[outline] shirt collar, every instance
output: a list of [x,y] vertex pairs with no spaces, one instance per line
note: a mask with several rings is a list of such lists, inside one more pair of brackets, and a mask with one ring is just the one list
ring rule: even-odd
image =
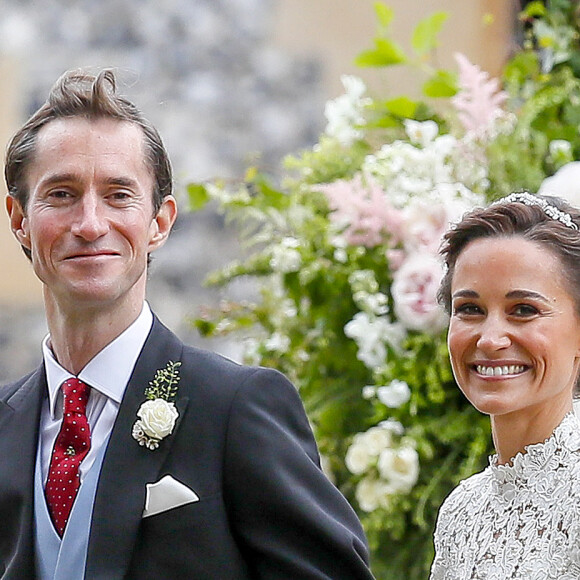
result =
[[[93,357],[81,371],[77,377],[104,395],[117,403],[120,403],[132,372],[153,323],[153,317],[149,305],[145,302],[142,311],[136,320],[121,334]],[[48,388],[50,414],[54,419],[56,402],[62,382],[74,376],[58,363],[49,344],[49,334],[42,343],[43,356],[45,365]]]

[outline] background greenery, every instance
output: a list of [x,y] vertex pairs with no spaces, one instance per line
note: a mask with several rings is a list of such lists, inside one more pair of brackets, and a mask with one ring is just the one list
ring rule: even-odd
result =
[[[252,303],[224,302],[218,310],[208,310],[194,323],[205,336],[235,332],[245,344],[247,362],[278,368],[292,379],[298,388],[317,437],[326,471],[359,513],[370,542],[374,574],[381,580],[426,579],[433,555],[432,538],[438,507],[458,481],[483,468],[491,451],[489,421],[472,408],[455,385],[449,365],[444,328],[400,321],[392,283],[401,269],[394,256],[405,259],[413,254],[398,230],[386,225],[380,231],[380,241],[354,243],[346,235],[348,224],[336,221],[337,205],[325,187],[339,185],[352,193],[356,182],[366,191],[356,203],[367,203],[376,179],[394,215],[404,215],[408,208],[389,199],[388,192],[396,177],[379,158],[374,176],[369,163],[385,150],[395,164],[398,150],[425,156],[436,141],[421,139],[428,127],[436,127],[437,135],[453,137],[453,152],[442,156],[440,168],[429,176],[436,184],[442,166],[452,177],[444,182],[454,187],[454,199],[491,200],[517,190],[537,191],[544,179],[580,154],[580,67],[578,2],[560,0],[549,2],[528,2],[519,19],[521,45],[506,64],[498,83],[469,63],[463,63],[463,72],[436,69],[430,61],[447,14],[436,13],[418,22],[411,40],[411,55],[395,43],[389,32],[396,17],[386,3],[376,3],[377,33],[369,49],[359,55],[356,62],[363,67],[409,66],[424,79],[422,100],[415,100],[406,95],[367,95],[353,86],[327,110],[329,126],[314,148],[286,158],[281,183],[276,183],[257,167],[249,167],[241,183],[191,183],[188,190],[194,211],[214,200],[248,250],[246,257],[209,276],[208,284],[225,286],[241,276],[256,280],[260,297]],[[413,205],[422,195],[427,203],[434,201],[429,190],[408,189],[408,204]],[[403,388],[399,404],[387,404],[377,394]],[[365,359],[364,336],[376,332],[376,337]],[[347,135],[332,128],[338,109]],[[473,119],[482,100],[487,107],[485,119]],[[421,134],[413,138],[408,120],[434,123],[413,126]],[[348,324],[362,316],[367,326],[358,331]],[[418,157],[417,171],[426,169],[426,157]]]

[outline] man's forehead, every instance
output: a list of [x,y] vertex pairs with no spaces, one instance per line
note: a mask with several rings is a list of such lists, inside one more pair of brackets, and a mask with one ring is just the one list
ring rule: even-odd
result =
[[85,181],[90,178],[96,178],[100,183],[121,186],[135,185],[138,181],[153,193],[155,177],[145,151],[143,130],[138,125],[126,121],[106,118],[88,119],[80,116],[54,119],[41,129],[37,135],[34,154],[25,176],[30,191],[40,184],[44,186],[60,183]]
[[36,142],[59,138],[65,136],[80,133],[87,135],[104,135],[111,136],[123,134],[124,138],[134,139],[144,145],[144,134],[142,128],[137,124],[126,120],[109,117],[99,117],[93,118],[79,115],[68,117],[59,117],[51,120],[39,129],[36,139]]

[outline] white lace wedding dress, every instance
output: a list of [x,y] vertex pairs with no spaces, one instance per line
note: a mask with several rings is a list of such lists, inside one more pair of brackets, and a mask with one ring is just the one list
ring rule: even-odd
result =
[[580,421],[570,412],[545,443],[528,446],[526,453],[516,455],[512,466],[497,465],[497,456],[490,457],[490,464],[484,471],[465,480],[449,495],[440,510],[435,535],[435,558],[431,571],[430,580],[545,580],[549,579],[576,580],[580,578]]

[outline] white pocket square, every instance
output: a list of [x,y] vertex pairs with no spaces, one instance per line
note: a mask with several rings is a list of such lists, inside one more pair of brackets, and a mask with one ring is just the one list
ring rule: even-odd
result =
[[199,501],[199,497],[195,492],[185,485],[169,475],[166,475],[156,483],[146,484],[146,495],[145,508],[142,516],[143,518],[155,515],[174,508],[182,506],[186,504]]

